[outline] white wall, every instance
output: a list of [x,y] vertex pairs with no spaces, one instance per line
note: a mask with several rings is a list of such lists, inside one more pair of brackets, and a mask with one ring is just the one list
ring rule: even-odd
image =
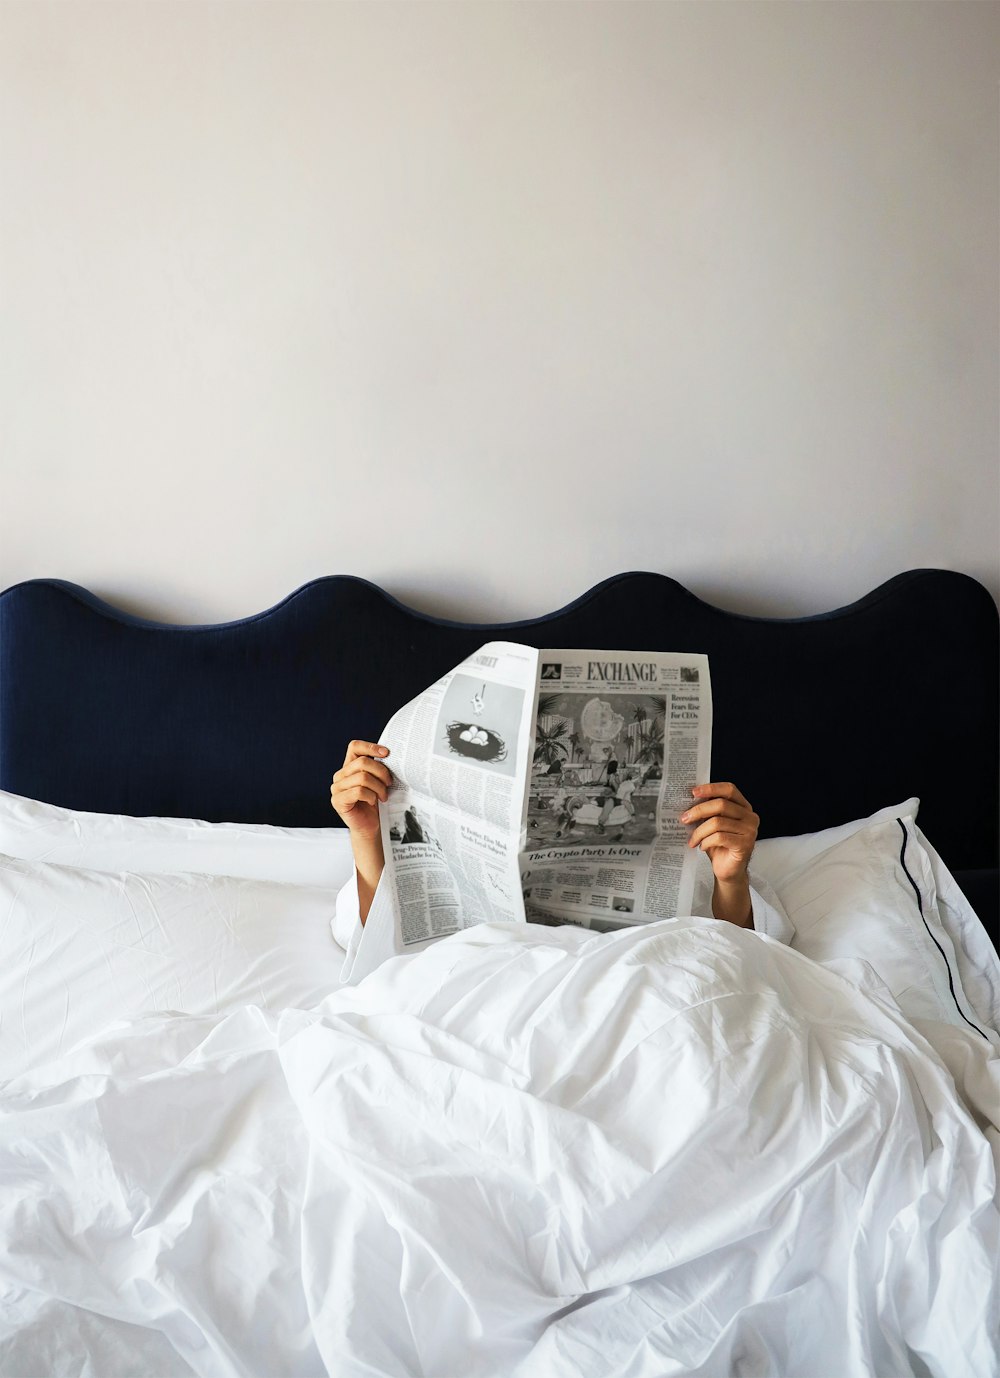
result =
[[34,575],[70,578],[128,607],[170,620],[219,620],[253,613],[320,573],[361,573],[418,606],[452,616],[513,617],[543,613],[623,568],[662,570],[724,607],[790,615],[838,606],[906,567],[937,565],[967,570],[1000,594],[998,183],[1000,152],[1000,6],[993,3],[455,3],[6,0],[0,7],[0,587]]

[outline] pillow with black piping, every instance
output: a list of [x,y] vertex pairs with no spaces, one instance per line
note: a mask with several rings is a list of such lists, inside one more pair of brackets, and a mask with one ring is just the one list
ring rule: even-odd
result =
[[808,862],[860,830],[874,823],[902,816],[910,816],[913,820],[917,819],[920,802],[917,797],[911,797],[900,803],[884,807],[868,816],[811,833],[780,836],[758,840],[753,855],[752,869],[757,877],[765,879],[777,892],[785,879],[798,871]]
[[904,1015],[911,1020],[936,1020],[975,1030],[994,1043],[1000,1040],[990,1025],[991,1011],[978,1009],[962,981],[954,945],[939,915],[933,869],[911,815],[871,822],[807,861],[799,869],[783,877],[775,888],[796,929],[792,947],[820,963],[850,958],[866,962],[891,994]]

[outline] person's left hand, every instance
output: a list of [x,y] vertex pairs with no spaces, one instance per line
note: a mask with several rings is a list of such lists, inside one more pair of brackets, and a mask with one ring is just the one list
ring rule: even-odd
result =
[[727,884],[743,880],[756,842],[760,819],[738,788],[731,782],[698,784],[691,789],[696,801],[679,819],[683,824],[694,825],[688,841],[688,847],[698,847],[709,856],[716,881]]

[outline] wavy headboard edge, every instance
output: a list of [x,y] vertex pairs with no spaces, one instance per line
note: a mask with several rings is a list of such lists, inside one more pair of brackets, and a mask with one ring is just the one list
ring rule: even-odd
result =
[[924,569],[899,574],[854,603],[819,616],[785,619],[747,617],[712,608],[666,575],[634,571],[605,580],[565,607],[543,617],[503,624],[454,623],[411,610],[369,582],[349,576],[320,577],[254,617],[217,625],[180,628],[127,615],[73,584],[46,579],[23,582],[0,593],[0,788],[71,807],[104,812],[333,826],[327,787],[350,735],[377,736],[393,710],[486,640],[500,637],[538,645],[703,651],[711,657],[715,709],[713,774],[738,781],[762,816],[764,835],[807,831],[849,820],[916,793],[922,800],[920,823],[953,869],[997,867],[1000,661],[997,608],[981,583],[958,572]]

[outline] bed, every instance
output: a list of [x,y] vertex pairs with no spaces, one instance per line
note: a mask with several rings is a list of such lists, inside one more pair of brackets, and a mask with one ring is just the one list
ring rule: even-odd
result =
[[[33,580],[0,593],[0,1371],[5,1378],[442,1375],[536,1378],[588,1375],[996,1376],[1000,1371],[1000,1033],[997,606],[979,582],[956,572],[914,569],[824,616],[773,620],[724,613],[659,573],[622,573],[548,616],[507,624],[458,624],[415,612],[364,579],[319,578],[260,615],[218,626],[178,627],[137,619],[65,581]],[[354,989],[340,989],[330,905],[351,871],[348,838],[329,808],[329,782],[350,737],[377,737],[394,710],[484,642],[499,638],[536,644],[701,651],[710,657],[714,697],[713,778],[738,781],[763,819],[754,872],[779,897],[797,931],[792,946],[688,915],[616,933],[485,924],[386,965]]]

